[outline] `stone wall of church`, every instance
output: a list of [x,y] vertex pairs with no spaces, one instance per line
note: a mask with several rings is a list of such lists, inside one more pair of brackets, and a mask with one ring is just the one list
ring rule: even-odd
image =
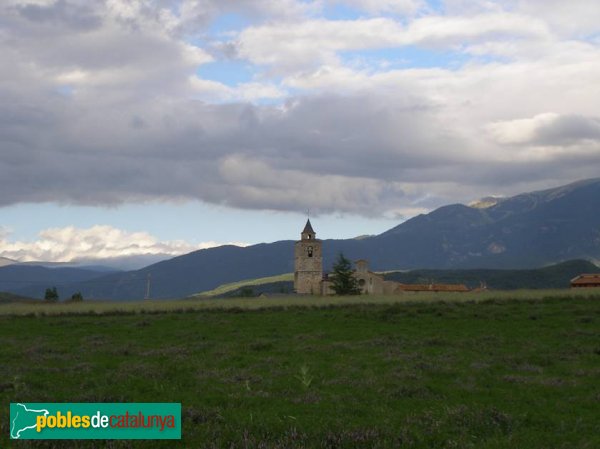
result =
[[321,288],[320,284],[322,279],[323,268],[322,257],[322,244],[320,240],[314,239],[308,239],[296,242],[295,247],[295,269],[294,288],[297,293],[302,294],[313,294],[317,295],[321,294]]
[[305,272],[295,272],[295,278],[294,285],[296,293],[300,294],[304,294],[321,295],[321,290],[322,272]]
[[322,241],[314,239],[316,240],[304,240],[296,242],[295,247],[295,271],[300,272],[304,271],[313,272],[317,271],[322,273]]
[[357,280],[362,294],[384,294],[384,283],[383,276],[374,273],[369,271],[355,271],[354,276]]

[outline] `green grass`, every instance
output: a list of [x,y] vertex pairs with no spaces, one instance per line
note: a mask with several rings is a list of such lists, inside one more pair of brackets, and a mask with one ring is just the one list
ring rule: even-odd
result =
[[[560,292],[546,292],[534,298],[530,292],[479,295],[335,298],[294,298],[206,301],[147,302],[130,309],[116,308],[114,303],[45,306],[43,313],[19,310],[0,316],[0,401],[0,447],[76,447],[297,448],[600,448],[600,294]],[[88,442],[8,442],[8,402],[181,402],[183,406],[183,438],[181,442],[140,441]],[[176,304],[167,314],[167,304]]]
[[222,295],[239,289],[243,287],[248,287],[279,282],[293,281],[294,277],[293,272],[279,275],[254,279],[244,280],[232,283],[222,285],[214,289],[193,295],[195,297],[213,297]]
[[478,302],[492,300],[536,300],[559,297],[572,298],[585,298],[591,295],[600,296],[600,289],[583,289],[575,290],[557,289],[555,290],[527,290],[472,292],[463,293],[409,292],[398,295],[367,295],[343,297],[327,296],[278,295],[271,297],[219,299],[201,296],[187,299],[124,301],[88,301],[69,303],[49,303],[41,301],[0,304],[0,315],[26,315],[37,316],[72,315],[135,314],[173,312],[186,312],[210,310],[251,310],[275,308],[312,307],[324,307],[369,304],[389,305],[411,303],[425,303],[442,301],[453,302]]

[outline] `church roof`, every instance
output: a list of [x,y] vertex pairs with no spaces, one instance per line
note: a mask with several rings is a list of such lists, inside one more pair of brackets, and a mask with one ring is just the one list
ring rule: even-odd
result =
[[304,229],[302,232],[302,233],[306,233],[315,234],[315,231],[314,231],[310,222],[310,219],[308,219]]

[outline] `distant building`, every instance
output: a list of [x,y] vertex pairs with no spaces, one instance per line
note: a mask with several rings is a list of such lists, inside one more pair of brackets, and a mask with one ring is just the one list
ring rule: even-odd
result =
[[[398,292],[398,288],[401,284],[394,281],[385,281],[383,275],[370,271],[368,265],[368,261],[364,259],[361,259],[354,262],[356,268],[353,274],[356,279],[362,294],[392,294]],[[331,295],[336,294],[332,288],[333,282],[332,276],[325,275],[321,284],[321,295]]]
[[[301,239],[295,243],[294,256],[295,261],[294,284],[294,291],[299,294],[330,295],[336,294],[332,288],[332,278],[323,274],[322,241],[318,240],[309,219],[301,234]],[[354,276],[357,280],[362,294],[400,294],[406,292],[466,292],[470,291],[464,284],[403,284],[398,282],[384,280],[383,275],[370,271],[368,261],[364,259],[356,260]]]
[[397,290],[404,292],[423,292],[427,291],[432,292],[467,292],[471,291],[466,285],[462,284],[400,284]]
[[570,281],[572,288],[587,288],[600,287],[600,274],[582,274],[577,276]]
[[384,293],[384,286],[385,282],[382,275],[369,271],[368,261],[363,259],[355,261],[355,265],[356,269],[353,276],[356,278],[362,294],[379,294]]
[[381,274],[375,273],[369,270],[368,260],[360,259],[355,262],[356,270],[354,275],[358,282],[362,294],[389,294],[400,293],[399,289],[403,284],[393,281],[384,280],[384,276]]

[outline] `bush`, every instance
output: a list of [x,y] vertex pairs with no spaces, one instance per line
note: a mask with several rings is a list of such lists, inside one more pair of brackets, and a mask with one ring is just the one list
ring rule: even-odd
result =
[[71,297],[69,301],[72,302],[79,302],[83,301],[83,295],[79,292],[75,292]]
[[45,292],[44,298],[46,301],[53,302],[57,302],[59,299],[59,297],[56,286],[51,288],[47,288]]

